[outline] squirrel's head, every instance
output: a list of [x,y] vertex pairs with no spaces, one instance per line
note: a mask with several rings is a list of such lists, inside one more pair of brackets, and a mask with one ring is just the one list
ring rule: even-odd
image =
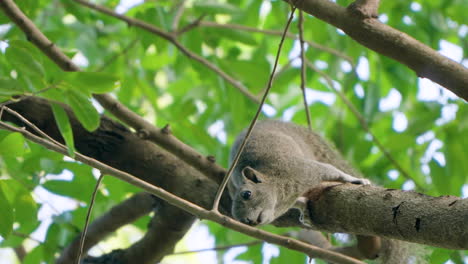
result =
[[241,170],[242,178],[242,182],[233,198],[232,205],[232,215],[239,221],[252,226],[266,224],[272,222],[275,218],[275,214],[276,194],[268,182],[268,179],[260,172],[252,168],[247,166]]

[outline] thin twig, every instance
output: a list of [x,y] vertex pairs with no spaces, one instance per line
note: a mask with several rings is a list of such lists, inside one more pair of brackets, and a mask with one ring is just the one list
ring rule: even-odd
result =
[[176,35],[178,36],[184,33],[189,31],[194,28],[198,26],[199,24],[206,15],[207,14],[202,14],[201,16],[196,19],[196,20],[185,26],[179,30],[177,31]]
[[364,118],[359,112],[356,108],[340,90],[336,88],[334,84],[332,79],[326,74],[322,71],[317,68],[312,62],[306,60],[307,65],[314,71],[316,72],[324,78],[328,85],[331,90],[340,97],[340,98],[345,104],[351,112],[358,120],[361,126],[372,138],[372,140],[378,148],[384,155],[396,168],[402,175],[405,178],[414,182],[417,187],[421,190],[424,190],[425,188],[412,178],[410,175],[393,157],[371,130]]
[[[32,129],[37,133],[43,137],[47,139],[58,146],[59,146],[62,144],[57,141],[45,133],[35,125],[21,115],[17,112],[5,106],[2,106],[1,109],[4,110],[17,118]],[[1,115],[0,118],[1,120]]]
[[76,264],[80,264],[81,258],[82,257],[85,240],[88,229],[91,214],[95,201],[97,193],[98,190],[104,176],[102,173],[101,173],[95,185],[87,212],[85,223],[83,230],[81,234],[79,246],[77,259]]
[[[317,247],[297,240],[267,232],[241,223],[211,210],[207,210],[199,206],[181,198],[159,187],[150,184],[132,175],[109,166],[94,159],[76,152],[74,159],[88,165],[101,171],[102,174],[107,174],[115,176],[115,177],[144,190],[167,202],[200,218],[213,221],[232,229],[262,240],[302,252],[308,255],[314,256],[335,263],[363,264],[365,263],[355,259],[344,255]],[[68,156],[67,150],[52,143],[46,139],[39,137],[24,129],[15,127],[4,122],[0,121],[0,129],[4,129],[13,132],[17,132],[22,134],[26,138],[51,150],[62,154]]]
[[[281,69],[277,71],[273,77],[273,81],[274,81],[287,70],[290,68],[291,68],[292,62],[298,58],[300,57],[295,57],[288,60],[288,61]],[[264,87],[259,93],[261,95],[263,95],[268,88],[268,80]]]
[[233,77],[229,75],[213,63],[193,52],[188,49],[184,46],[176,39],[176,35],[173,33],[167,32],[153,25],[138,19],[133,18],[119,14],[110,9],[103,6],[97,5],[84,0],[73,0],[75,2],[92,9],[102,13],[108,15],[126,22],[130,26],[134,26],[145,30],[161,37],[172,43],[175,46],[187,57],[196,61],[200,63],[217,74],[237,89],[248,98],[257,104],[259,102],[258,98],[251,93],[242,83]]
[[27,254],[27,252],[25,248],[22,244],[19,245],[13,248],[13,250],[15,253],[19,261],[22,263],[24,262],[24,259]]
[[218,208],[219,204],[222,194],[233,171],[239,160],[241,154],[251,134],[256,123],[268,94],[272,86],[273,79],[278,63],[282,48],[285,38],[286,33],[289,27],[294,16],[295,6],[293,6],[290,16],[284,29],[283,36],[280,41],[279,45],[275,59],[274,65],[268,81],[268,86],[262,98],[259,106],[253,119],[239,148],[227,173],[219,187],[214,200],[212,211],[218,212]]
[[32,237],[32,236],[25,234],[22,233],[17,231],[13,231],[12,234],[12,235],[26,239],[28,239],[35,242],[39,244],[43,244],[44,242],[38,239]]
[[[0,106],[0,113],[4,110],[17,118],[29,127],[38,134],[49,141],[54,144],[58,147],[60,147],[68,151],[68,148],[48,135],[39,128],[34,124],[17,112],[5,106]],[[59,210],[52,204],[48,201],[43,199],[36,194],[32,193],[35,198],[48,205],[51,209],[57,213],[59,213]],[[14,178],[16,180],[27,189],[32,190],[30,186],[29,188],[26,183],[21,180]],[[78,227],[73,224],[72,225],[76,228]],[[1,119],[1,113],[0,115],[0,121]]]
[[[148,135],[147,139],[157,144],[167,150],[195,168],[217,183],[221,182],[226,170],[218,164],[209,159],[178,139],[172,134],[164,132],[135,113],[108,94],[94,94],[93,97],[107,110],[118,118],[122,122],[140,132],[141,135]],[[38,29],[35,25],[16,5],[13,0],[1,0],[0,6],[8,17],[24,32],[27,38],[57,65],[64,71],[80,71],[80,68],[76,65],[52,42]],[[15,98],[0,105],[5,105],[14,102]]]
[[[231,29],[256,33],[259,33],[267,35],[278,36],[282,36],[283,32],[276,30],[268,30],[255,28],[242,25],[234,24],[222,24],[210,21],[200,21],[198,25],[205,27],[214,27],[218,28]],[[355,65],[354,60],[349,56],[343,53],[336,50],[320,44],[311,41],[305,40],[305,41],[309,46],[314,48],[337,56],[349,62],[354,69]],[[291,33],[287,33],[285,38],[294,39],[299,39],[296,35]]]
[[305,87],[306,79],[306,74],[305,53],[305,46],[303,34],[303,13],[300,9],[299,12],[298,28],[299,34],[300,47],[301,69],[301,88],[303,97],[304,109],[306,114],[307,122],[309,130],[312,130],[310,111],[308,106]]
[[115,54],[112,56],[101,65],[96,71],[98,72],[102,71],[108,66],[116,60],[121,56],[127,54],[130,49],[134,47],[137,42],[138,44],[139,38],[136,38],[133,40],[125,47],[119,52]]
[[260,240],[257,240],[249,242],[245,243],[242,243],[224,246],[196,250],[188,251],[175,252],[168,255],[175,255],[190,254],[203,252],[210,251],[221,251],[233,248],[247,246],[251,246],[263,243],[265,241]]
[[179,0],[181,1],[177,4],[175,13],[171,26],[171,30],[172,32],[176,32],[178,28],[180,20],[184,12],[185,8],[185,4],[186,0]]

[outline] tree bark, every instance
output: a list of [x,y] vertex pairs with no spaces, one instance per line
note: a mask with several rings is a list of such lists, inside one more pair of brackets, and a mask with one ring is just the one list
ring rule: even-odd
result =
[[[130,198],[115,206],[90,224],[85,240],[83,248],[83,252],[87,252],[92,247],[124,225],[129,224],[152,211],[157,200],[151,194],[145,193],[139,193],[134,195]],[[81,234],[80,234],[63,250],[56,264],[65,264],[74,262],[78,254],[80,243]]]
[[[68,114],[73,131],[75,146],[79,152],[123,171],[130,173],[151,184],[161,187],[170,192],[205,208],[210,208],[218,185],[203,175],[198,171],[175,156],[147,140],[143,140],[119,123],[105,116],[102,117],[100,126],[96,131],[90,132],[83,128],[68,107],[64,106]],[[48,101],[37,97],[24,97],[20,101],[7,106],[19,113],[38,127],[47,134],[58,141],[64,142],[58,129]],[[225,194],[222,201],[222,212],[229,215],[230,209],[230,200],[229,195]],[[6,119],[19,125],[23,125],[21,121],[4,112]],[[201,186],[203,191],[198,192]]]
[[[296,4],[297,8],[302,10],[313,16],[342,30],[353,39],[364,46],[379,53],[395,60],[405,65],[416,73],[418,77],[427,78],[443,86],[465,100],[468,101],[468,69],[462,65],[444,56],[410,36],[391,27],[382,23],[378,19],[366,18],[361,15],[356,15],[355,8],[352,6],[348,9],[328,0],[304,0],[300,1],[288,0],[283,0],[292,4]],[[376,10],[378,5],[378,1],[357,1],[357,4],[365,7],[370,2],[371,8]]]
[[[306,215],[317,229],[333,232],[341,232],[373,236],[381,236],[454,249],[468,249],[468,224],[466,213],[468,209],[468,200],[455,197],[441,197],[437,198],[413,192],[385,189],[373,186],[362,186],[347,184],[332,187],[324,185],[309,192],[310,203]],[[132,173],[144,180],[162,187],[175,194],[206,208],[210,207],[218,185],[174,156],[151,143],[141,139],[116,122],[103,116],[99,130],[92,132],[85,131],[74,117],[70,114],[77,149],[84,154],[105,162],[110,165]],[[20,113],[56,139],[61,139],[47,101],[39,98],[29,97],[8,106]],[[221,202],[225,212],[229,212],[230,200],[227,194]],[[8,119],[21,125],[18,120],[4,113]],[[291,214],[292,217],[298,218],[299,214]],[[298,222],[296,218],[289,223]]]
[[450,196],[433,197],[412,191],[404,191],[367,185],[344,184],[328,182],[308,191],[307,218],[315,228],[332,232],[340,232],[373,236],[377,236],[452,249],[468,249],[468,199],[462,199],[458,197]]
[[[104,116],[102,117],[100,126],[96,131],[90,132],[84,129],[68,108],[64,106],[68,114],[73,131],[75,146],[80,153],[94,158],[111,166],[132,174],[149,183],[159,186],[172,193],[205,208],[210,208],[217,190],[218,184],[208,178],[197,170],[183,162],[177,157],[149,141],[143,140],[122,125]],[[137,247],[130,248],[126,251],[119,251],[119,256],[129,256],[145,246],[144,241],[154,241],[154,237],[164,233],[164,241],[175,241],[164,246],[154,248],[145,256],[145,260],[157,258],[161,259],[170,252],[175,244],[188,229],[193,221],[193,217],[177,208],[166,205],[173,209],[166,209],[166,216],[179,215],[175,218],[165,217],[158,219],[156,214],[154,221],[156,227],[149,229],[149,231]],[[7,106],[19,113],[38,127],[47,134],[58,141],[64,142],[57,127],[48,101],[37,97],[26,97],[17,102]],[[220,209],[223,213],[229,215],[230,209],[230,199],[227,193],[223,196]],[[119,218],[108,218],[105,224],[107,228],[120,225]],[[3,113],[3,118],[19,125],[24,125],[18,119],[7,113]],[[65,259],[73,258],[75,252],[63,252]],[[98,238],[92,236],[87,248],[98,242]],[[134,263],[133,257],[129,263]],[[102,227],[102,223],[95,223]],[[163,229],[157,227],[165,225]],[[76,244],[69,247],[76,248]]]

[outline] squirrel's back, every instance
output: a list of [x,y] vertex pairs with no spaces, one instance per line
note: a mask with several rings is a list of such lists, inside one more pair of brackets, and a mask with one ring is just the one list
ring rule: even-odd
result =
[[[237,167],[242,168],[246,166],[256,167],[269,166],[283,166],[288,163],[291,159],[298,158],[306,158],[329,164],[349,174],[357,176],[355,171],[341,156],[334,147],[325,142],[320,135],[306,128],[290,123],[269,120],[267,121],[259,121],[254,128],[251,135],[248,140],[240,159]],[[235,155],[247,131],[243,131],[238,137],[231,150],[231,160]]]

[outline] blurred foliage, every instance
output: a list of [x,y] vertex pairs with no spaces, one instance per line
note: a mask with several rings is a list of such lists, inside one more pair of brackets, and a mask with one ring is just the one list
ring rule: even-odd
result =
[[[170,43],[163,39],[111,17],[100,14],[67,0],[25,0],[16,2],[45,34],[83,69],[84,73],[65,73],[26,40],[25,35],[0,13],[0,42],[0,102],[18,94],[33,94],[69,104],[86,128],[91,130],[99,126],[98,111],[93,104],[90,93],[111,92],[125,105],[158,126],[170,123],[175,135],[205,155],[214,155],[223,166],[227,166],[228,149],[237,134],[250,123],[257,106],[224,80],[201,64],[189,59]],[[304,39],[330,48],[352,59],[351,63],[342,57],[309,46],[306,57],[331,79],[361,113],[373,132],[399,164],[431,195],[468,195],[468,164],[468,105],[446,90],[434,85],[423,86],[415,74],[403,65],[364,48],[333,27],[306,14]],[[24,263],[52,262],[53,258],[81,229],[90,195],[95,183],[91,168],[68,160],[23,139],[21,135],[0,130],[0,209],[2,213],[0,224],[1,247],[18,247],[40,225],[37,210],[48,203],[35,198],[35,191],[40,187],[48,191],[77,201],[78,209],[57,214],[47,230],[45,241],[29,251]],[[329,88],[322,75],[308,68],[307,85],[314,128],[336,145],[347,159],[375,183],[391,188],[413,188],[412,181],[404,178],[375,145],[346,106]],[[265,87],[279,42],[278,36],[221,27],[196,26],[178,37],[181,44],[204,57],[246,85],[253,94],[260,94]],[[462,0],[381,1],[381,21],[414,37],[434,49],[457,54],[457,61],[467,64],[466,53],[468,49],[468,1]],[[178,27],[183,28],[203,16],[202,21],[237,24],[253,28],[282,31],[291,8],[282,1],[264,1],[242,0],[210,1],[188,0]],[[280,60],[280,70],[267,103],[273,109],[261,118],[285,119],[305,125],[305,115],[301,101],[299,64],[297,59],[292,65],[281,70],[297,52],[297,42],[287,38]],[[167,31],[171,30],[179,1],[159,0],[142,3],[126,11],[126,15],[140,19]],[[97,199],[93,215],[98,216],[137,189],[107,176]],[[248,237],[211,223],[207,223],[219,246],[252,241]],[[467,258],[466,252],[430,248],[430,263],[460,262]],[[301,254],[280,247],[278,257],[273,257],[270,263],[305,263],[306,258]],[[67,143],[73,152],[73,135],[60,107],[55,106],[54,114]],[[250,248],[237,259],[262,263],[261,244]],[[120,2],[116,0],[99,0],[100,4],[116,9]],[[297,19],[293,20],[290,31],[297,34]],[[72,175],[71,179],[56,178],[66,172]],[[272,232],[283,233],[287,230],[267,227]],[[137,221],[137,226],[144,230],[146,221]],[[351,1],[339,0],[338,4],[345,5]]]

